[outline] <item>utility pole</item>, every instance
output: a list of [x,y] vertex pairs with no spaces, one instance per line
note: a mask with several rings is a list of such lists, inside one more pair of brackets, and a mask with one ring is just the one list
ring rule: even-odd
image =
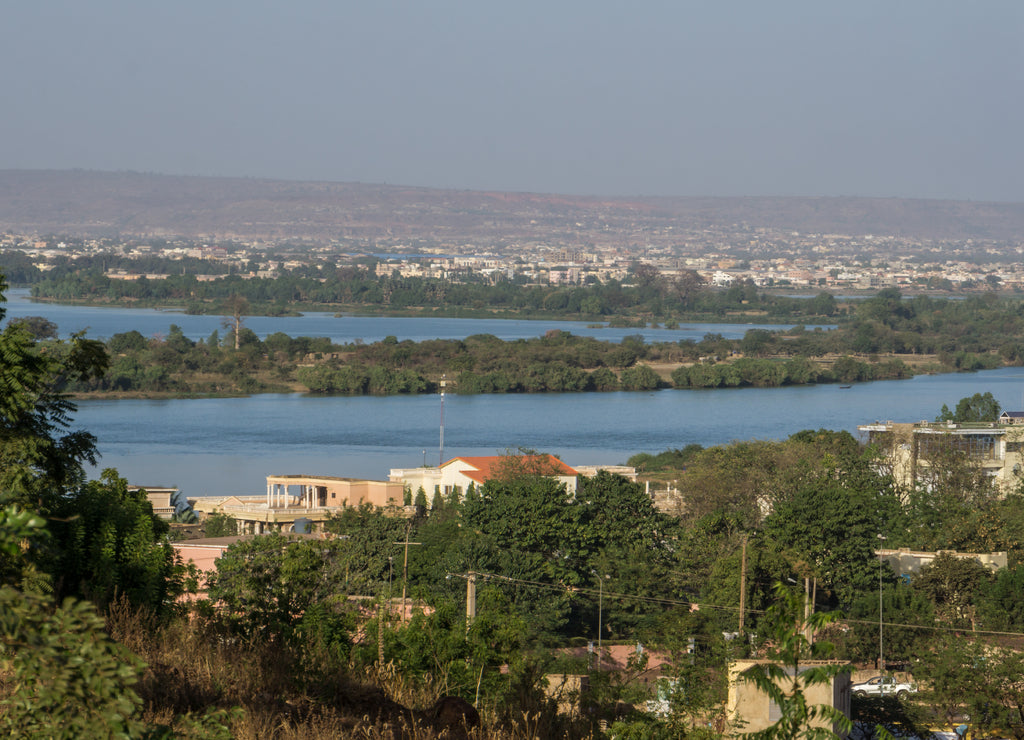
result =
[[879,605],[879,671],[884,673],[883,640],[883,611],[882,568],[882,558],[881,543],[888,538],[878,533],[879,545]]
[[378,608],[378,669],[382,668],[384,663],[384,650],[383,641],[384,629],[383,625],[384,621],[384,614],[383,605],[379,603]]
[[394,556],[388,555],[389,567],[388,594],[389,608],[389,612],[393,607],[392,600],[393,596],[392,587],[393,558]]
[[742,545],[740,584],[739,607],[739,629],[741,640],[744,628],[745,618],[746,582],[747,560],[747,551],[748,535],[744,534]]
[[466,628],[467,632],[475,618],[476,610],[476,572],[468,572],[467,577],[466,616]]
[[598,671],[600,672],[601,668],[602,654],[602,620],[603,598],[603,578],[599,582],[599,609],[598,632]]
[[813,642],[814,636],[813,629],[810,622],[810,617],[813,610],[811,599],[811,577],[805,577],[804,621],[805,629],[805,638],[809,644]]
[[423,543],[417,542],[410,542],[409,538],[412,522],[410,521],[407,525],[406,535],[404,541],[400,542],[394,542],[395,545],[404,545],[403,581],[402,592],[402,618],[404,622],[406,612],[406,594],[408,579],[408,562],[409,546],[414,545],[420,545]]
[[[456,577],[463,578],[467,581],[466,598],[466,627],[467,633],[476,615],[476,579],[479,574],[473,571],[469,571],[465,573],[449,573],[446,578]],[[489,574],[483,574],[486,578]]]
[[610,577],[606,574],[602,575],[595,570],[591,570],[591,573],[597,577],[599,585],[599,603],[597,644],[598,642],[598,659],[597,670],[601,671],[602,654],[601,656],[602,646],[603,616],[603,581]]

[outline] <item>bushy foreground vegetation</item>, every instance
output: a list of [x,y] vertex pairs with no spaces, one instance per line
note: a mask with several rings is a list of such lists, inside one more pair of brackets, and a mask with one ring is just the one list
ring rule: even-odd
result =
[[[229,548],[208,583],[173,558],[165,528],[144,498],[110,470],[98,481],[86,481],[82,465],[96,456],[93,437],[68,430],[74,407],[62,393],[70,381],[92,382],[108,364],[102,347],[81,337],[57,344],[40,342],[17,324],[0,331],[0,725],[10,737],[374,738],[452,736],[430,706],[444,694],[477,708],[482,725],[453,729],[473,737],[715,737],[721,726],[727,660],[795,644],[794,660],[803,654],[791,607],[802,600],[778,584],[808,584],[820,633],[835,644],[834,656],[870,667],[878,655],[878,603],[884,611],[885,665],[911,670],[927,689],[920,704],[858,703],[859,717],[892,728],[948,727],[970,714],[973,730],[1022,736],[1019,641],[1024,629],[1024,508],[1019,490],[1001,497],[981,469],[952,449],[938,477],[910,490],[899,489],[880,457],[844,432],[804,431],[782,442],[747,442],[705,449],[694,447],[644,458],[678,493],[679,515],[659,513],[641,486],[605,473],[581,481],[575,495],[513,455],[501,477],[465,491],[409,492],[410,500],[433,503],[409,520],[368,508],[346,510],[328,524],[332,539],[253,538]],[[995,574],[971,561],[943,555],[906,583],[873,555],[882,534],[888,547],[1009,552],[1009,567]],[[673,712],[662,718],[640,711],[655,688],[640,681],[653,652],[666,658],[663,689]],[[545,694],[546,675],[588,676],[589,688],[567,712]],[[633,658],[619,671],[587,644],[627,645]],[[467,622],[467,581],[476,585],[476,615]]]

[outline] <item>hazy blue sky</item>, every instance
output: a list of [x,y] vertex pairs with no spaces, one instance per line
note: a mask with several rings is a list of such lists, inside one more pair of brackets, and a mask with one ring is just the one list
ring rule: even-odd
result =
[[1024,201],[1024,3],[1019,0],[694,1],[518,0],[511,2],[432,0],[181,0],[159,3],[142,0],[34,0],[5,3],[0,48],[0,168],[132,170],[166,173],[355,181],[476,189],[627,195],[867,195]]

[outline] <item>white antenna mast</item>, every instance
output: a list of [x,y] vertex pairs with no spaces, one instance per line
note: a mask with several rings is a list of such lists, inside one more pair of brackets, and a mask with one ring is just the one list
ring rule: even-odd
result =
[[442,374],[442,378],[440,382],[440,395],[441,399],[440,418],[440,432],[439,455],[439,467],[443,464],[444,450],[444,440],[445,400],[446,376]]

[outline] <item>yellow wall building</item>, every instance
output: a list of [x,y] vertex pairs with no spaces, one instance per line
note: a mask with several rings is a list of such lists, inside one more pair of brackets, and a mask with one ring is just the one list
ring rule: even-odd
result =
[[[742,673],[755,665],[773,662],[766,660],[736,660],[729,665],[729,690],[726,709],[729,724],[727,735],[737,737],[743,734],[763,730],[777,722],[781,717],[780,709],[767,694],[763,693],[752,683],[743,679]],[[849,673],[840,673],[829,683],[801,687],[809,706],[824,705],[837,709],[849,718],[851,705],[851,678]],[[802,671],[825,664],[837,664],[809,661],[801,666]],[[826,721],[820,721],[817,726],[828,728],[843,737],[838,728],[832,727]],[[790,686],[784,686],[783,690],[788,690]]]

